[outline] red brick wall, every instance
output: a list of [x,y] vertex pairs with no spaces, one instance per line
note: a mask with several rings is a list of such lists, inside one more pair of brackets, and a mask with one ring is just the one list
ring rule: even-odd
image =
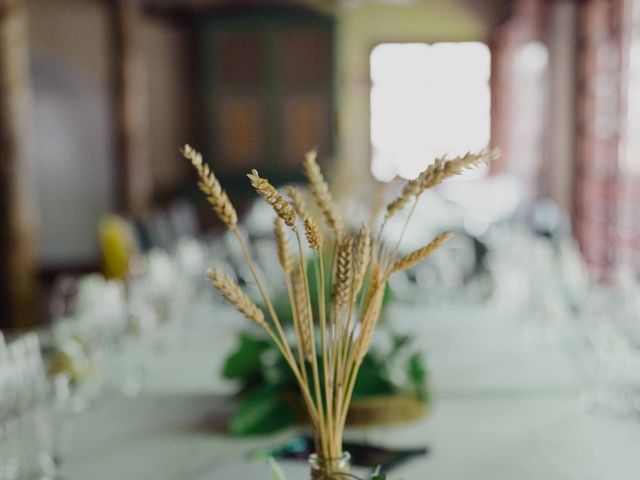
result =
[[632,0],[588,0],[581,4],[579,23],[578,68],[578,121],[577,164],[573,218],[575,231],[584,254],[589,264],[601,279],[606,279],[614,268],[623,263],[630,263],[639,272],[640,237],[627,225],[640,215],[640,195],[638,181],[625,174],[620,166],[624,125],[623,118],[625,110],[625,60],[628,54],[628,36],[630,29],[628,13]]
[[[492,94],[491,103],[491,146],[499,148],[502,153],[500,158],[490,166],[493,173],[505,172],[518,161],[518,154],[521,148],[520,139],[516,138],[516,131],[528,130],[517,126],[524,122],[536,121],[530,117],[532,112],[515,111],[514,106],[520,96],[527,94],[517,80],[516,64],[518,55],[525,46],[533,42],[542,42],[544,38],[544,27],[546,11],[546,4],[544,0],[515,0],[510,17],[493,32],[490,41],[492,60],[491,83]],[[541,152],[543,148],[539,138],[524,139]],[[541,164],[541,157],[537,165]]]

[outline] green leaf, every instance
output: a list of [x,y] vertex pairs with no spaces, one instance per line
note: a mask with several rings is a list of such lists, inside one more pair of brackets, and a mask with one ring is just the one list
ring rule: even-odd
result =
[[[293,316],[290,301],[288,295],[285,293],[279,293],[273,300],[273,304],[274,308],[279,320],[281,321],[283,325],[291,325],[293,320]],[[263,304],[262,306],[265,311],[267,307]]]
[[391,333],[393,346],[389,355],[390,359],[401,352],[403,348],[408,347],[411,342],[412,338],[410,335],[404,334],[397,334]]
[[371,476],[371,480],[385,480],[386,478],[386,474],[381,473],[381,467],[382,466],[378,465],[373,472]]
[[252,336],[244,331],[239,337],[237,347],[226,359],[223,368],[222,374],[227,379],[246,379],[256,375],[262,371],[262,367],[260,359],[263,352],[272,347],[267,339]]
[[419,399],[424,402],[428,401],[427,379],[428,377],[424,362],[421,354],[417,352],[409,357],[407,366],[408,368],[409,378]]
[[280,394],[280,387],[268,384],[257,388],[244,398],[232,416],[229,425],[230,432],[239,436],[255,434],[262,434],[275,432],[291,425],[295,423],[295,417],[289,406],[285,403]]
[[272,480],[286,480],[286,478],[283,471],[273,457],[269,457],[268,460],[270,466],[271,472],[271,476]]
[[382,362],[376,360],[371,352],[365,356],[360,367],[354,388],[354,397],[381,395],[390,394],[394,392],[394,386],[389,377],[388,370]]

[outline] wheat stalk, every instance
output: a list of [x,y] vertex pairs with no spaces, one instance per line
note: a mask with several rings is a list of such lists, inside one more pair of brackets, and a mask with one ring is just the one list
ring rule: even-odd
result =
[[369,231],[366,225],[362,225],[357,237],[357,241],[355,245],[354,258],[354,265],[353,294],[356,295],[360,290],[362,286],[367,270],[371,256],[371,239]]
[[247,175],[250,180],[253,187],[272,207],[278,216],[290,227],[295,227],[296,212],[289,202],[270,184],[268,180],[260,177],[257,170],[253,169],[251,173]]
[[335,310],[338,314],[346,306],[350,298],[351,292],[351,281],[353,277],[352,248],[353,240],[352,236],[347,236],[338,246],[335,277],[332,290],[332,297]]
[[317,151],[311,151],[306,154],[304,162],[304,168],[309,184],[310,190],[329,227],[333,230],[337,238],[342,237],[343,221],[336,208],[327,183],[316,160],[317,155]]
[[452,159],[443,159],[433,164],[433,168],[428,168],[419,175],[419,190],[417,195],[420,195],[423,191],[434,187],[449,177],[460,174],[467,170],[496,159],[499,151],[495,150],[485,150],[478,153],[474,153],[468,152],[463,155],[455,157]]
[[290,185],[285,188],[285,192],[290,198],[294,208],[296,212],[301,219],[306,219],[309,215],[305,201],[302,192],[297,187]]
[[427,189],[433,188],[447,178],[451,176],[459,174],[466,170],[491,161],[496,159],[499,154],[499,150],[495,149],[490,151],[485,150],[478,153],[473,153],[469,152],[463,155],[448,159],[444,157],[438,157],[435,161],[419,174],[417,178],[409,181],[405,184],[401,192],[393,201],[388,204],[386,211],[386,218],[390,217],[404,208],[410,200],[419,196]]
[[341,399],[340,408],[337,413],[339,429],[335,436],[341,437],[346,420],[347,414],[359,368],[370,347],[374,330],[380,317],[387,277],[383,277],[382,271],[377,263],[372,264],[370,281],[371,283],[365,304],[364,312],[362,316],[360,333],[354,343],[351,336],[353,348],[350,354],[350,358],[344,365],[343,370],[343,374],[347,384]]
[[355,344],[354,353],[355,362],[359,363],[363,360],[369,348],[373,336],[373,332],[380,316],[381,306],[385,288],[383,283],[377,282],[379,284],[371,291],[370,298],[361,322],[361,330]]
[[265,322],[264,315],[261,309],[257,307],[253,301],[245,294],[237,283],[227,274],[225,275],[214,269],[210,269],[207,273],[207,276],[211,282],[227,301],[236,307],[236,309],[244,315],[248,319],[263,327],[265,326]]
[[307,297],[307,290],[305,284],[303,265],[299,265],[295,269],[293,276],[293,284],[294,302],[297,313],[294,320],[297,321],[302,343],[302,349],[307,359],[310,360],[313,354],[312,323],[312,318]]
[[237,223],[237,214],[226,193],[221,187],[221,185],[208,165],[203,163],[202,155],[187,144],[182,148],[182,153],[185,158],[191,161],[198,174],[199,179],[198,184],[201,190],[205,195],[219,219],[229,228],[233,228]]
[[312,217],[306,217],[304,221],[305,233],[309,247],[313,250],[317,251],[321,250],[323,243],[323,236],[317,224]]
[[420,189],[420,182],[418,178],[406,182],[400,194],[391,202],[387,205],[386,214],[387,219],[404,208],[409,201],[417,196]]
[[[285,280],[292,310],[296,355],[293,351],[253,260],[250,250],[238,229],[236,212],[212,171],[203,162],[200,154],[187,145],[183,150],[184,157],[190,159],[198,173],[200,186],[218,216],[236,236],[270,316],[269,323],[260,308],[248,297],[231,277],[214,270],[208,271],[208,278],[229,302],[246,317],[264,328],[292,370],[307,408],[316,436],[318,453],[325,458],[336,458],[342,453],[342,435],[349,406],[360,366],[371,344],[375,328],[379,320],[387,281],[390,273],[410,267],[431,254],[451,236],[451,232],[444,232],[427,245],[399,259],[396,253],[421,193],[447,178],[495,157],[495,152],[471,153],[449,159],[439,158],[415,179],[406,183],[399,196],[389,204],[377,235],[373,238],[364,224],[356,235],[345,235],[341,216],[336,208],[313,151],[306,155],[304,165],[310,191],[335,237],[329,276],[331,280],[331,301],[325,304],[325,272],[323,260],[323,236],[317,223],[308,213],[301,190],[291,186],[285,189],[289,202],[265,179],[255,169],[248,175],[252,185],[277,214],[274,224],[278,259],[285,273]],[[395,247],[383,245],[381,235],[386,220],[413,200],[413,207],[405,222]],[[304,234],[315,259],[312,265],[319,302],[316,321],[312,307],[301,235],[296,226],[297,216],[304,220]],[[286,225],[293,230],[297,244],[297,259],[293,258]],[[314,336],[317,328],[320,332],[318,355]]]
[[391,271],[395,272],[409,268],[433,253],[449,239],[453,236],[453,232],[444,232],[438,236],[428,244],[408,254],[393,264]]
[[277,252],[280,263],[286,275],[290,274],[292,270],[292,266],[293,262],[291,253],[289,247],[288,233],[287,233],[285,225],[283,221],[280,217],[275,217],[274,222],[274,232],[277,244]]

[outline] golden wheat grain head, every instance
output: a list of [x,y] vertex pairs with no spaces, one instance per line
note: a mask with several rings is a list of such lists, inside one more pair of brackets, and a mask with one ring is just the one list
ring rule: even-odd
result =
[[304,221],[305,233],[309,247],[313,250],[317,251],[321,250],[323,243],[323,236],[315,220],[311,217],[306,217]]
[[364,358],[370,347],[374,331],[380,317],[385,288],[383,283],[379,283],[371,291],[362,316],[360,324],[360,331],[354,346],[354,356],[357,363],[361,362]]
[[305,155],[305,159],[303,164],[305,173],[309,184],[309,189],[314,198],[315,202],[325,218],[327,224],[331,229],[339,240],[342,237],[343,229],[343,220],[335,205],[327,183],[316,160],[317,156],[317,152],[314,149]]
[[238,284],[227,274],[223,274],[215,269],[209,269],[207,273],[207,277],[214,286],[223,296],[231,304],[248,319],[263,327],[265,326],[264,315],[262,311],[242,290]]
[[363,224],[359,231],[356,239],[354,253],[354,295],[359,292],[363,284],[364,280],[371,258],[371,236],[368,227]]
[[335,276],[332,291],[332,296],[335,310],[339,312],[347,305],[351,297],[353,273],[353,256],[352,251],[353,237],[348,235],[339,243],[336,257]]
[[196,170],[199,179],[198,184],[201,190],[205,195],[212,208],[220,220],[229,228],[234,228],[237,223],[237,214],[226,193],[222,188],[217,178],[209,166],[203,163],[203,159],[201,154],[186,143],[182,150],[182,153],[186,159],[190,160]]
[[294,303],[297,315],[294,316],[294,321],[298,322],[298,327],[302,344],[302,349],[308,360],[313,354],[313,336],[312,332],[313,324],[313,320],[307,297],[307,290],[303,265],[304,264],[300,263],[294,267],[293,280],[293,285]]
[[391,270],[393,272],[409,268],[433,253],[445,243],[449,239],[454,235],[453,232],[445,232],[440,234],[428,244],[410,253],[394,263]]
[[293,206],[296,212],[301,219],[306,219],[309,215],[306,204],[303,194],[300,189],[292,185],[286,186],[284,191],[290,199]]
[[291,252],[289,246],[289,242],[288,233],[283,220],[277,215],[274,220],[274,233],[276,238],[278,258],[283,269],[286,275],[290,274],[292,270],[293,261]]
[[290,227],[295,227],[296,214],[294,209],[290,203],[273,187],[267,179],[260,177],[257,170],[253,168],[252,172],[247,175],[250,180],[252,185],[259,195],[263,197],[272,207],[278,216],[282,218],[285,223]]

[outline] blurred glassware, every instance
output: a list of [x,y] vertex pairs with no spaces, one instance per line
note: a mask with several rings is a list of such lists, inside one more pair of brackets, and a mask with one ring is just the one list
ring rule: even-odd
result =
[[19,446],[17,442],[18,436],[18,423],[14,414],[17,397],[17,376],[10,358],[7,346],[2,332],[0,332],[0,479],[5,480],[11,480],[16,479],[19,472]]
[[2,434],[0,438],[0,478],[5,479],[30,478],[39,478],[43,479],[54,478],[56,470],[53,454],[49,404],[50,386],[47,379],[38,336],[34,333],[29,333],[12,340],[7,346],[3,339],[0,348],[0,393],[0,420]]
[[427,262],[423,262],[406,271],[398,273],[391,277],[389,285],[396,298],[408,302],[415,302],[441,308],[456,304],[479,304],[488,301],[493,294],[495,283],[492,273],[488,270],[485,264],[486,248],[483,242],[464,233],[458,233],[434,255]]
[[70,442],[76,423],[76,417],[79,412],[77,408],[77,403],[74,398],[71,378],[65,373],[54,374],[52,379],[53,387],[53,397],[51,401],[52,417],[52,449],[57,466],[60,464],[69,452]]
[[575,336],[569,344],[572,356],[581,385],[583,401],[592,410],[609,412],[615,415],[637,415],[640,411],[640,313],[639,309],[640,289],[635,274],[623,268],[618,270],[610,284],[592,284],[576,315],[574,332]]

